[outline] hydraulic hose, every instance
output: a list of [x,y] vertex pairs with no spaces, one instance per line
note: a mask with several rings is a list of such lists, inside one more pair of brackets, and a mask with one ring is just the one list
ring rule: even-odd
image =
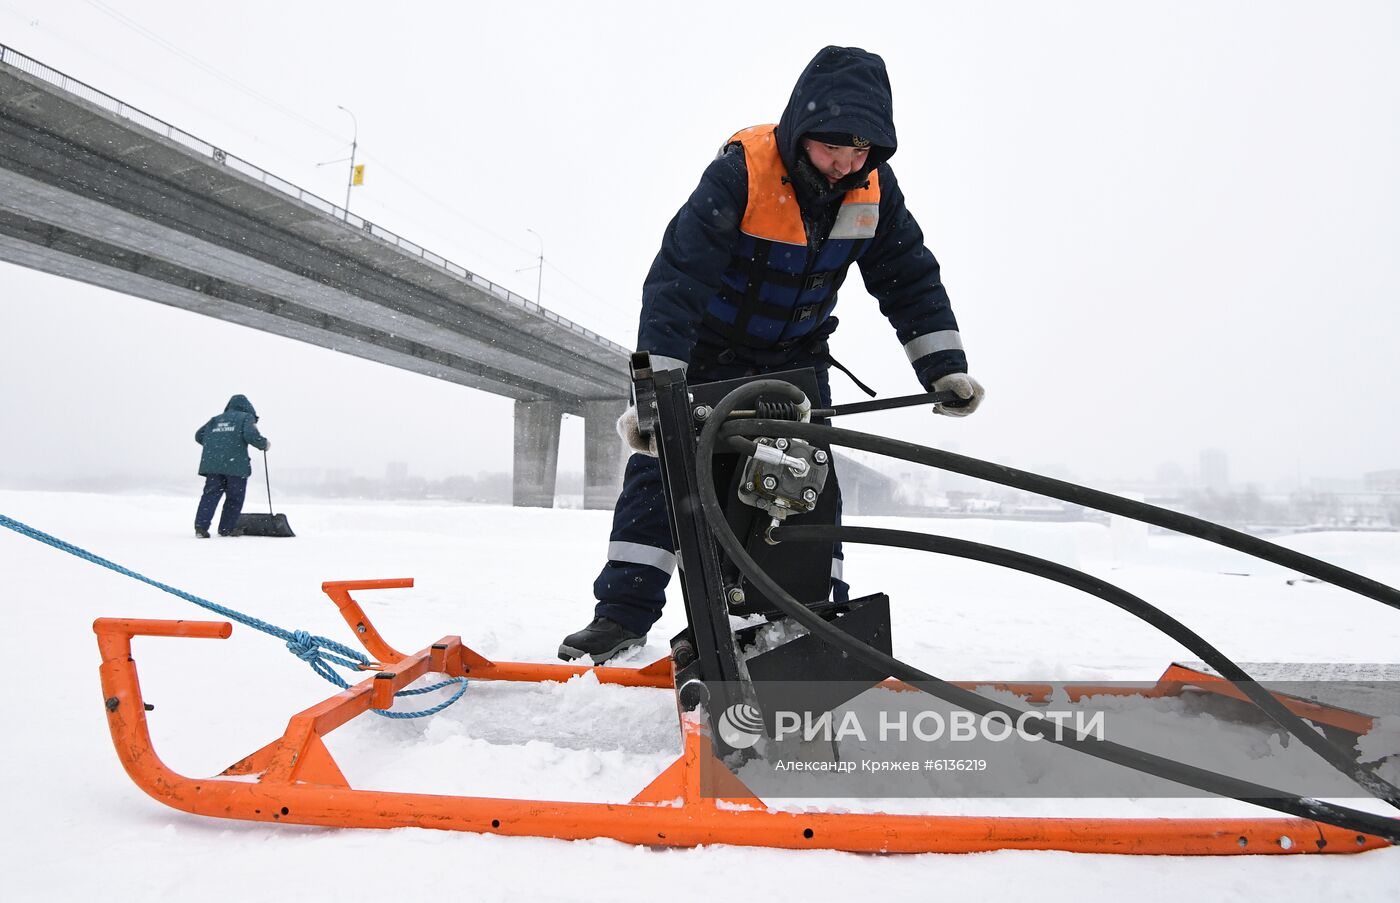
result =
[[[869,666],[980,716],[1000,712],[1048,741],[1114,763],[1215,794],[1351,830],[1357,830],[1400,844],[1400,822],[1364,811],[1307,798],[1210,771],[1105,740],[1087,740],[1081,737],[1058,735],[1035,719],[1019,720],[1026,711],[955,686],[847,635],[791,596],[755,563],[726,521],[714,486],[713,459],[716,442],[731,411],[744,401],[763,393],[801,401],[801,391],[781,380],[757,380],[736,388],[717,404],[701,432],[697,452],[697,475],[701,504],[714,537],[732,561],[775,606],[815,636]],[[797,430],[811,424],[783,423],[787,435],[823,442],[848,431],[822,428],[818,431]],[[897,443],[917,454],[920,447]],[[859,439],[876,437],[848,434]],[[758,421],[746,426],[760,427]]]
[[1195,654],[1233,684],[1277,724],[1373,795],[1400,809],[1400,789],[1351,759],[1341,748],[1306,723],[1209,642],[1169,614],[1121,588],[1086,573],[1047,560],[1005,549],[950,537],[889,529],[827,526],[783,526],[772,531],[771,538],[777,542],[806,542],[829,541],[882,545],[930,552],[984,562],[1040,577],[1091,594],[1148,623]]
[[[752,420],[726,424],[720,438],[779,435],[858,449],[969,476],[1114,514],[1202,539],[1274,563],[1400,609],[1400,590],[1334,565],[1232,529],[1177,512],[1059,480],[960,455],[879,436],[811,423]],[[723,422],[712,418],[710,424]]]

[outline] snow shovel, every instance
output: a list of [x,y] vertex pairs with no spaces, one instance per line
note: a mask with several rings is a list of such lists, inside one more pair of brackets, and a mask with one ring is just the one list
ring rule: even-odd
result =
[[264,453],[265,484],[267,489],[269,508],[269,514],[241,513],[236,528],[242,536],[295,537],[285,514],[272,513],[273,508],[271,499],[266,450]]

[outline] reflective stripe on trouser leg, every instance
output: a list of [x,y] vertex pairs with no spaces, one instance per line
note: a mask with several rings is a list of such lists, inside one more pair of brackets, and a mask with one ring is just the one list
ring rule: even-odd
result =
[[669,575],[674,573],[677,558],[673,552],[634,542],[610,541],[608,549],[608,558],[610,562],[626,563],[651,566]]
[[665,591],[675,567],[674,545],[671,538],[660,468],[656,458],[634,453],[627,463],[623,488],[615,507],[612,530],[609,539],[609,559],[594,582],[595,615],[609,618],[635,632],[645,633],[660,616],[665,602]]

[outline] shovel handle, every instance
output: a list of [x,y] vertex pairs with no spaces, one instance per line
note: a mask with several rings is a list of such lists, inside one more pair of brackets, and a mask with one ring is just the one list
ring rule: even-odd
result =
[[274,511],[271,498],[270,489],[270,479],[267,460],[267,450],[263,449],[265,477],[265,485],[267,493],[269,508],[269,515],[273,515]]

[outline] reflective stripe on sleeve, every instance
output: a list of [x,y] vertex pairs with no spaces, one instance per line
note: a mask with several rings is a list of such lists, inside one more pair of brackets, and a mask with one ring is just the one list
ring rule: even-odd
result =
[[958,330],[943,330],[916,337],[904,346],[908,360],[912,363],[925,356],[936,352],[952,350],[964,350]]
[[831,578],[835,580],[843,580],[843,559],[832,558],[831,574]]
[[619,541],[611,541],[608,546],[608,561],[638,564],[654,567],[668,574],[673,574],[676,566],[676,557],[674,553],[658,548],[638,543]]

